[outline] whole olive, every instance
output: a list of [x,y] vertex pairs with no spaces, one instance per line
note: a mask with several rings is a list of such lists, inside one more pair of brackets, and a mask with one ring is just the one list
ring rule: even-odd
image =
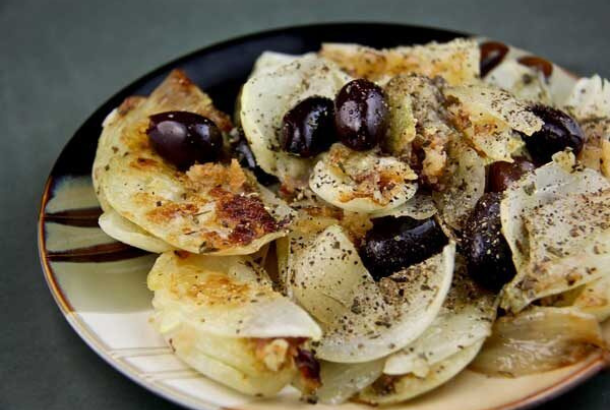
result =
[[372,229],[366,233],[360,253],[363,263],[375,280],[391,275],[402,268],[421,262],[440,251],[448,242],[447,238],[434,218],[423,220],[418,220],[408,217],[387,217],[374,220]]
[[283,118],[280,142],[283,150],[300,157],[307,158],[312,157],[328,149],[336,139],[333,121],[334,113],[333,101],[328,98],[317,96],[313,96],[300,101],[297,105],[287,112]]
[[493,291],[498,291],[515,276],[515,269],[512,261],[510,248],[501,232],[500,205],[502,194],[498,192],[485,193],[477,203],[464,228],[462,240],[463,252],[466,257],[469,275],[482,286]]
[[241,128],[234,128],[231,132],[229,142],[230,140],[231,153],[239,162],[242,167],[251,170],[262,185],[268,186],[278,182],[276,177],[267,173],[258,166],[255,157]]
[[584,134],[578,123],[574,119],[564,112],[548,106],[540,105],[534,105],[530,110],[544,122],[543,128],[532,135],[524,138],[527,148],[537,165],[541,165],[550,161],[555,153],[571,148],[576,155],[581,151],[584,143]]
[[517,59],[517,62],[522,65],[529,67],[542,73],[547,80],[551,77],[553,70],[553,64],[547,60],[543,58],[537,56],[527,55],[529,56],[524,56]]
[[486,191],[491,192],[502,192],[512,184],[520,179],[524,174],[535,171],[535,167],[533,163],[522,157],[517,157],[512,163],[500,161],[492,163],[489,167],[487,177],[487,187]]
[[480,76],[484,77],[493,69],[500,64],[506,55],[509,51],[509,47],[500,42],[490,41],[480,44]]
[[150,117],[150,122],[147,132],[153,147],[160,156],[172,163],[182,170],[187,169],[195,163],[202,163],[219,160],[222,149],[222,135],[215,123],[207,118],[195,113],[179,111],[174,111],[155,114]]
[[335,127],[340,141],[351,149],[362,151],[374,148],[384,135],[387,128],[388,106],[382,89],[374,83],[365,79],[356,79],[344,85],[337,95],[335,101]]

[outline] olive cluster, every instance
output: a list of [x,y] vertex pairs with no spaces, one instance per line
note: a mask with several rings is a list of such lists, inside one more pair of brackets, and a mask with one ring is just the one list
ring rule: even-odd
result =
[[[480,199],[465,225],[462,235],[462,251],[467,261],[470,275],[483,286],[497,291],[515,275],[510,249],[501,231],[500,206],[503,191],[525,174],[550,160],[554,153],[568,149],[578,154],[584,145],[584,135],[577,122],[564,112],[548,106],[537,105],[530,108],[543,122],[542,129],[530,136],[523,136],[530,157],[516,157],[513,162],[496,162],[489,167],[487,175],[487,193]],[[301,101],[283,116],[280,140],[282,149],[290,154],[304,158],[312,157],[328,149],[334,142],[339,141],[351,149],[360,151],[372,149],[380,142],[387,130],[388,107],[382,88],[366,79],[356,79],[344,85],[334,100],[314,95]],[[360,251],[364,263],[376,280],[387,276],[400,269],[422,261],[440,251],[447,242],[447,238],[434,218],[420,221],[407,217],[398,218],[388,217],[376,220],[364,239]],[[213,121],[196,113],[174,111],[151,115],[147,133],[154,148],[161,156],[184,171],[194,164],[220,160],[222,156],[223,140],[221,131]],[[259,168],[242,132],[233,132],[230,140],[231,150],[243,166],[253,170],[259,179],[269,182],[275,180]],[[482,48],[482,71],[487,72],[501,61],[507,51],[494,42]]]
[[498,162],[491,164],[487,173],[487,192],[482,197],[469,217],[462,234],[462,250],[468,262],[468,270],[470,275],[486,288],[498,291],[515,276],[515,270],[510,249],[501,231],[500,205],[502,198],[502,192],[526,174],[534,171],[536,167],[551,161],[553,154],[568,149],[577,154],[581,151],[585,140],[583,132],[577,122],[565,112],[547,106],[537,105],[530,108],[543,122],[542,128],[530,136],[523,136],[530,158],[516,157],[512,163]]
[[286,113],[283,119],[280,140],[282,149],[291,154],[305,158],[312,157],[328,149],[332,143],[339,141],[351,149],[359,151],[368,150],[374,148],[385,134],[387,127],[388,108],[383,91],[378,85],[365,79],[356,79],[345,84],[338,93],[334,102],[329,98],[314,96],[304,99]]

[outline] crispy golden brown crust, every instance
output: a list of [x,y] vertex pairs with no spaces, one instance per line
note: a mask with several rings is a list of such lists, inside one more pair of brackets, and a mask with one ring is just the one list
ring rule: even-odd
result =
[[198,253],[224,251],[232,252],[234,248],[247,246],[267,235],[276,233],[287,224],[276,215],[278,204],[267,204],[253,176],[245,172],[235,159],[229,164],[214,163],[196,164],[187,173],[181,172],[161,157],[152,146],[147,134],[151,115],[168,111],[186,111],[198,113],[212,119],[224,132],[232,128],[229,117],[215,108],[208,96],[204,93],[179,70],[175,70],[147,97],[129,97],[107,118],[98,154],[99,160],[94,173],[100,181],[106,179],[104,196],[110,194],[112,207],[123,216],[174,246]]
[[[170,221],[178,216],[195,216],[198,211],[197,205],[193,203],[171,203],[163,204],[160,200],[156,209],[148,213],[148,218],[152,221],[159,224],[169,223]],[[146,202],[151,198],[142,194],[142,202]]]
[[197,164],[191,167],[187,172],[187,176],[193,183],[193,187],[197,189],[210,189],[221,186],[228,186],[230,191],[234,193],[243,193],[251,187],[246,186],[247,180],[247,176],[235,158],[228,167],[218,163]]
[[[202,189],[208,192],[215,206],[207,212],[214,212],[214,219],[207,222],[217,225],[227,232],[226,236],[212,230],[192,232],[182,232],[183,235],[195,235],[201,239],[202,245],[207,251],[214,250],[221,250],[237,246],[244,246],[266,235],[281,230],[288,221],[278,221],[272,216],[259,196],[241,176],[244,172],[239,168],[217,164],[210,164],[211,166],[199,168],[199,172],[213,176],[208,180],[213,186],[203,186],[196,183],[191,185],[193,194],[187,194],[183,202],[171,202],[157,201],[154,209],[147,213],[147,217],[151,222],[161,225],[169,225],[174,219],[186,217],[196,219],[200,216],[202,207],[209,203],[209,199],[203,199],[196,194],[198,190]],[[157,200],[147,193],[138,193],[135,199],[143,203]]]
[[210,98],[201,91],[196,84],[191,81],[182,70],[177,69],[172,71],[160,86],[151,94],[150,99],[156,102],[162,106],[189,106],[193,105],[198,107],[195,112],[206,117],[215,122],[218,127],[223,131],[227,132],[231,130],[232,126],[229,116],[215,108]]
[[452,42],[443,44],[430,43],[424,46],[402,47],[379,50],[364,46],[333,44],[323,44],[320,54],[324,57],[335,62],[345,71],[352,76],[358,78],[362,77],[375,81],[406,73],[415,73],[427,76],[431,78],[438,76],[444,77],[452,84],[458,84],[471,81],[477,78],[479,73],[478,67],[479,49],[473,41],[459,39]]
[[250,294],[250,288],[248,284],[231,280],[231,278],[224,274],[211,274],[206,276],[205,280],[200,282],[194,283],[186,292],[188,296],[209,305],[216,305],[220,304],[224,306],[229,305],[233,305],[237,306],[249,300]]
[[[358,198],[363,198],[368,199],[377,204],[385,206],[390,203],[397,193],[402,189],[402,185],[408,176],[403,174],[394,168],[372,167],[353,172],[354,167],[352,163],[357,164],[359,160],[353,160],[353,151],[346,147],[340,144],[334,144],[329,152],[329,157],[330,165],[334,167],[336,172],[348,174],[354,184],[354,189],[343,193],[340,197],[340,201],[345,203]],[[380,159],[376,159],[378,164]]]
[[126,98],[121,105],[117,108],[117,115],[120,117],[124,117],[126,116],[146,100],[144,97],[138,96],[132,96]]
[[250,243],[255,239],[276,231],[282,228],[282,224],[277,222],[270,214],[259,197],[251,195],[243,194],[237,195],[226,191],[221,188],[215,188],[210,192],[216,199],[216,212],[218,220],[222,221],[231,231],[227,239],[232,244],[244,245]]

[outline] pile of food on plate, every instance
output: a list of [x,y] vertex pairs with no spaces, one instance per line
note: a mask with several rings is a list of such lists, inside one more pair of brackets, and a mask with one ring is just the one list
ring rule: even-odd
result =
[[154,325],[180,359],[210,378],[247,394],[269,396],[292,384],[306,400],[335,404],[351,400],[375,405],[405,401],[443,385],[466,368],[497,377],[515,377],[564,367],[607,347],[598,324],[610,316],[610,83],[597,76],[577,80],[542,58],[526,55],[497,42],[457,39],[448,43],[378,50],[353,44],[324,44],[319,51],[297,56],[264,52],[257,61],[238,98],[234,119],[219,111],[208,97],[180,71],[174,71],[147,97],[130,97],[105,119],[93,170],[93,182],[104,212],[98,223],[108,235],[132,246],[160,254],[147,279],[153,293]]

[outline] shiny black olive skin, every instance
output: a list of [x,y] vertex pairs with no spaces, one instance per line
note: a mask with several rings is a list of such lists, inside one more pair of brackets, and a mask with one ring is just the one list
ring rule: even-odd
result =
[[510,248],[501,232],[500,205],[502,193],[494,192],[484,194],[478,202],[468,220],[463,231],[462,250],[467,261],[469,275],[478,283],[485,288],[497,292],[515,276],[515,269],[512,260]]
[[332,143],[336,141],[334,126],[334,105],[332,100],[328,98],[317,96],[313,96],[300,101],[297,105],[287,112],[283,118],[282,125],[282,130],[280,140],[281,148],[285,151],[294,155],[305,158],[312,157],[328,149]]
[[500,64],[506,55],[509,51],[508,46],[499,42],[491,41],[480,44],[480,75],[483,79],[490,71]]
[[231,132],[229,138],[231,150],[231,155],[237,159],[242,167],[251,170],[262,185],[269,186],[278,182],[278,179],[274,176],[267,173],[258,166],[254,155],[241,128],[234,128]]
[[419,263],[440,252],[449,241],[434,218],[419,221],[409,217],[385,217],[373,220],[374,227],[367,232],[359,253],[365,266],[376,281],[389,276],[403,268]]
[[385,134],[387,128],[388,106],[382,89],[374,83],[364,79],[356,79],[344,85],[337,95],[335,101],[335,126],[339,140],[349,148],[359,151],[372,149],[378,144]]
[[529,109],[544,122],[542,129],[528,137],[523,137],[529,152],[537,165],[541,165],[551,161],[553,155],[570,147],[576,155],[581,151],[584,143],[584,135],[582,130],[578,124],[574,119],[564,112],[551,107],[540,105],[535,105]]
[[535,171],[535,165],[526,159],[521,157],[514,158],[513,163],[499,161],[491,164],[488,169],[486,192],[501,192],[508,188],[512,184],[520,179],[524,174]]
[[188,169],[192,164],[216,161],[220,158],[222,150],[222,136],[221,132],[214,122],[207,118],[195,113],[179,111],[173,111],[156,114],[150,117],[150,122],[147,132],[153,147],[160,156],[172,163],[182,170]]

